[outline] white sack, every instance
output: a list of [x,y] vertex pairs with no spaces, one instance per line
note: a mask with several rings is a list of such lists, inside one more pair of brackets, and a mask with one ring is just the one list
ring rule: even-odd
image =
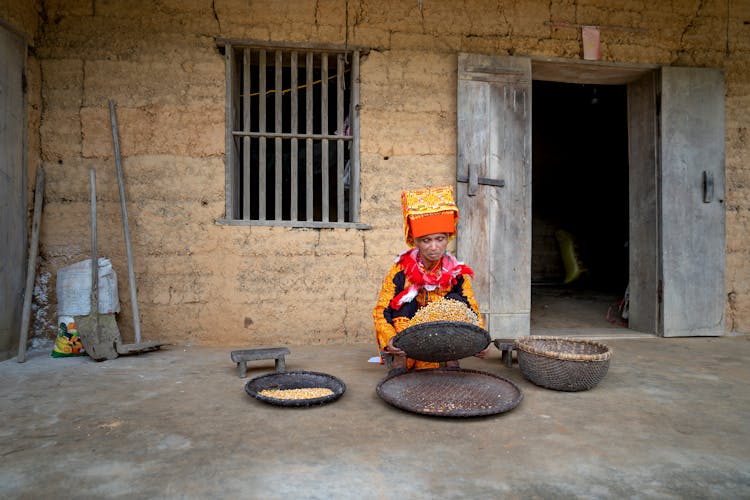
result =
[[[91,258],[70,265],[58,270],[56,288],[58,305],[57,312],[59,316],[81,316],[90,314],[91,304]],[[99,313],[115,313],[120,311],[119,299],[117,287],[117,277],[109,259],[101,257],[98,260],[98,289]]]

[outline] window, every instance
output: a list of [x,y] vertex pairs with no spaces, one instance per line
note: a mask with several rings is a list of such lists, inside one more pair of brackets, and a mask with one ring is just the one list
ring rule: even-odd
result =
[[370,227],[359,223],[359,73],[360,50],[329,48],[304,48],[231,43],[224,42],[227,78],[226,127],[226,217],[223,223],[242,225],[279,225],[301,227]]

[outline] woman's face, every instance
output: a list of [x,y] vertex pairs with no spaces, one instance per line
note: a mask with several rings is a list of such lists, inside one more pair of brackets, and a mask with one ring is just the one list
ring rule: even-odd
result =
[[445,233],[435,233],[416,238],[414,239],[422,259],[426,267],[430,267],[440,260],[440,259],[445,252],[449,241],[449,235]]

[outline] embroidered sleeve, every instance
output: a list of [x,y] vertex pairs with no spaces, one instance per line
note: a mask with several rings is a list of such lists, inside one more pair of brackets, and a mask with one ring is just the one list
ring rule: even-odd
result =
[[400,271],[400,266],[394,264],[388,272],[383,281],[376,305],[373,311],[373,316],[376,339],[381,350],[386,346],[388,342],[397,332],[394,324],[390,302],[403,288],[403,280],[401,280],[401,287],[397,286],[396,276]]
[[479,307],[474,294],[471,284],[471,278],[465,275],[463,286],[463,294],[467,299],[472,310],[477,314],[479,321],[479,325],[481,328],[485,328],[483,318],[480,312]]

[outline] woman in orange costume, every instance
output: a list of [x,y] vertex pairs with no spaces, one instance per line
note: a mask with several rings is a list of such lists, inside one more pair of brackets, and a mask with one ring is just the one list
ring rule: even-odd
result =
[[[385,276],[373,314],[376,336],[383,363],[388,355],[393,357],[392,367],[396,370],[438,368],[440,363],[419,361],[407,357],[403,351],[393,346],[392,341],[396,334],[404,329],[417,310],[438,299],[445,298],[461,301],[471,308],[477,315],[483,328],[483,323],[471,286],[472,269],[446,251],[449,241],[455,236],[458,210],[454,200],[452,186],[403,191],[401,196],[404,222],[405,241],[410,248],[399,255],[393,265]],[[458,367],[458,361],[449,361],[445,365]],[[476,355],[482,358],[486,356],[488,348]]]

